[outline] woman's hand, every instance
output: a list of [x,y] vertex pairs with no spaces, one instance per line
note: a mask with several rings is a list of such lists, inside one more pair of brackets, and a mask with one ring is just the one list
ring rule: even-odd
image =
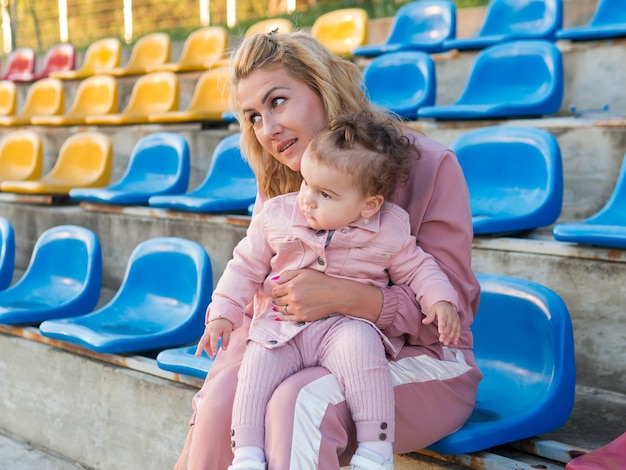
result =
[[277,278],[272,279],[278,284],[272,290],[273,300],[278,319],[285,321],[314,321],[325,318],[334,313],[340,313],[366,319],[375,322],[379,316],[382,305],[382,294],[379,288],[367,285],[354,281],[336,278],[310,269],[300,269],[302,270],[285,271]]

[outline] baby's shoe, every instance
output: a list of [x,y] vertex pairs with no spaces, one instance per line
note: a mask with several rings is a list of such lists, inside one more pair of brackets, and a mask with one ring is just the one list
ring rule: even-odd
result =
[[241,461],[228,467],[228,470],[266,470],[266,462],[261,462],[254,460],[244,460],[246,461]]
[[359,446],[351,460],[350,465],[350,470],[393,470],[393,460],[386,461],[379,455]]

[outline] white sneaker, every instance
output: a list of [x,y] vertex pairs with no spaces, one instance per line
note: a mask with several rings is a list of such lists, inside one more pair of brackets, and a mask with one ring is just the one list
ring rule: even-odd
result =
[[266,462],[260,462],[252,460],[247,460],[245,461],[241,461],[228,467],[228,470],[266,470]]
[[386,461],[385,462],[381,456],[364,448],[359,447],[351,460],[350,465],[350,470],[393,470],[393,460]]

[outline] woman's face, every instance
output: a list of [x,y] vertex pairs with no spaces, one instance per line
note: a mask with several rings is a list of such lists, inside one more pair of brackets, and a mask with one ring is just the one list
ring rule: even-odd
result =
[[311,139],[328,126],[323,101],[317,93],[305,84],[291,77],[283,67],[272,69],[259,69],[240,81],[236,89],[237,96],[244,119],[250,122],[258,141],[266,151],[279,161],[294,171],[300,171],[301,158]]

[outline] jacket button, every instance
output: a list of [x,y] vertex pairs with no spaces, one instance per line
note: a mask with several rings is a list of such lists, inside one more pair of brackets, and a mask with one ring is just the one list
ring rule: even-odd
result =
[[317,262],[320,266],[324,266],[325,264],[325,263],[324,259],[320,256],[319,258],[318,256]]
[[380,428],[384,430],[385,429],[387,429],[388,425],[386,422],[382,422],[380,426]]
[[386,440],[387,437],[385,433],[381,433],[380,435],[379,433],[379,439],[382,441]]
[[278,341],[276,340],[270,340],[269,339],[268,344],[270,344],[274,345],[278,343]]
[[321,229],[322,230],[318,230],[316,233],[317,236],[321,236],[325,234],[326,232],[325,230]]
[[298,321],[297,324],[297,326],[304,326],[305,324],[305,322],[303,321]]

